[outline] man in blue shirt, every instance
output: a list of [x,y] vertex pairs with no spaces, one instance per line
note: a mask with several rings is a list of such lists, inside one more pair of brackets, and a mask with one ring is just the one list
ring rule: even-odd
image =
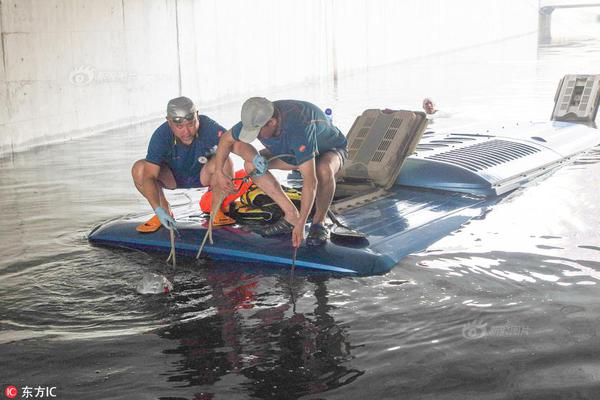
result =
[[273,175],[267,171],[264,175],[253,178],[254,182],[282,208],[284,215],[277,223],[267,228],[264,233],[268,236],[292,232],[292,245],[298,248],[304,238],[304,227],[314,202],[316,207],[307,239],[307,245],[322,245],[328,240],[329,232],[323,223],[335,191],[335,175],[342,166],[347,156],[347,142],[345,136],[334,126],[321,109],[309,102],[294,100],[282,100],[272,102],[262,97],[252,97],[243,104],[241,112],[241,121],[222,135],[217,149],[215,183],[221,190],[230,191],[234,190],[227,172],[221,167],[226,165],[226,160],[230,152],[237,154],[245,160],[246,171],[259,170],[264,160],[250,144],[258,138],[265,147],[260,154],[269,159],[268,169],[298,170],[303,178],[301,207],[299,212],[285,194]]
[[[225,130],[221,125],[208,117],[199,114],[197,108],[188,97],[179,97],[168,101],[166,121],[156,129],[150,140],[146,158],[135,162],[132,168],[132,176],[136,187],[142,195],[146,198],[156,214],[153,218],[136,228],[140,232],[147,233],[156,231],[163,225],[170,229],[176,224],[171,215],[170,207],[164,195],[163,188],[171,189],[199,187],[211,185],[215,169],[215,162],[211,157],[214,153],[220,137]],[[220,166],[230,173],[234,170],[232,163],[228,158]]]

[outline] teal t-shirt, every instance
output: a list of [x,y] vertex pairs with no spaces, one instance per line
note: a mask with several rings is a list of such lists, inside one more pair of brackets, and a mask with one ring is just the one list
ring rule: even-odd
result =
[[[283,157],[282,160],[293,165],[300,165],[320,154],[332,149],[345,149],[348,141],[338,128],[333,125],[320,108],[313,104],[305,101],[291,100],[279,100],[272,102],[280,114],[280,136],[264,139],[259,138],[260,142],[274,155],[290,154],[290,157]],[[241,121],[231,128],[233,139],[238,140],[242,125]]]

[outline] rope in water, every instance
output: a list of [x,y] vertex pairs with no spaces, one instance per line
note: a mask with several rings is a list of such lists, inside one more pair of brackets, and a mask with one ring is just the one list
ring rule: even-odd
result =
[[292,278],[295,270],[295,269],[297,254],[298,247],[293,247],[292,258],[291,272]]
[[294,289],[294,274],[298,248],[294,247],[293,246],[292,257],[292,263],[291,268],[289,285],[290,287],[290,298],[292,302],[293,306],[293,311],[295,314],[296,310],[296,305]]
[[172,265],[174,269],[176,266],[176,262],[175,233],[174,235],[175,230],[172,226],[170,229],[169,227],[170,235],[170,239],[171,249],[168,257],[166,261],[167,264],[172,258]]

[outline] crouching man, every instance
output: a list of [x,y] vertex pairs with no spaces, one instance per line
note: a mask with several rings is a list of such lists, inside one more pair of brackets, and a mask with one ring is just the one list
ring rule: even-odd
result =
[[[137,227],[138,231],[144,233],[156,232],[161,226],[174,229],[175,224],[169,204],[162,189],[191,188],[213,185],[216,164],[213,155],[220,137],[225,130],[221,125],[204,115],[200,115],[193,101],[186,97],[179,97],[168,101],[166,121],[157,128],[150,139],[146,158],[135,162],[132,168],[132,175],[134,183],[139,192],[146,198],[155,213],[151,219]],[[227,156],[220,161],[219,169],[230,175],[234,169],[231,160]]]
[[[324,221],[335,192],[335,174],[339,171],[347,157],[347,142],[345,136],[326,117],[323,111],[313,104],[304,101],[288,100],[271,101],[261,97],[254,97],[245,101],[241,110],[241,121],[221,136],[216,155],[215,185],[222,191],[230,192],[234,190],[227,164],[228,155],[232,152],[244,158],[246,171],[260,171],[253,178],[254,182],[282,208],[284,215],[278,222],[270,226],[264,231],[264,235],[271,236],[292,233],[292,245],[299,248],[304,238],[304,228],[314,203],[315,211],[307,239],[307,245],[322,245],[329,239],[329,231],[324,225]],[[301,205],[299,212],[283,191],[276,179],[267,169],[298,170],[303,178]],[[265,146],[260,155],[251,144],[256,138]]]

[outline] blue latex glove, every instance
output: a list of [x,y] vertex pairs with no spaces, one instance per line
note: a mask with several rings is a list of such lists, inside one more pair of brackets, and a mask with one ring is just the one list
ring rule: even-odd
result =
[[174,219],[173,218],[166,210],[159,206],[154,210],[156,215],[157,215],[162,225],[164,226],[168,229],[172,229],[172,228],[176,230],[175,223]]
[[259,154],[257,154],[254,158],[252,162],[253,162],[255,169],[252,174],[255,177],[259,177],[264,176],[268,169],[268,162],[266,158]]

